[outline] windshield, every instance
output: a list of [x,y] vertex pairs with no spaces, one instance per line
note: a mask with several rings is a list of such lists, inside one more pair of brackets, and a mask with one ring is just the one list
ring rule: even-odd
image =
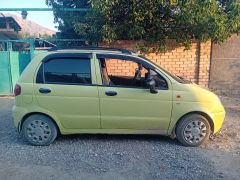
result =
[[139,55],[139,57],[144,59],[153,64],[163,71],[165,73],[170,76],[177,81],[181,83],[190,83],[192,82],[183,78],[184,77],[177,76],[173,74],[172,74],[166,70],[164,69],[160,66],[147,58],[145,56]]

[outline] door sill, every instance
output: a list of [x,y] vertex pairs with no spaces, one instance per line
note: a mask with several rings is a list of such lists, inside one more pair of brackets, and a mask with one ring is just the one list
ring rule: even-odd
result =
[[167,130],[152,129],[144,130],[126,129],[63,129],[65,130],[60,130],[62,135],[73,134],[150,134],[163,135],[167,135]]

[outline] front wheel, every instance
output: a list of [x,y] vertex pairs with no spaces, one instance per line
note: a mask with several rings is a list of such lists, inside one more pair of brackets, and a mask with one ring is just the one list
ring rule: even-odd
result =
[[199,114],[191,114],[186,116],[182,119],[180,121],[177,125],[176,130],[176,134],[178,141],[180,141],[183,145],[195,147],[200,145],[207,141],[209,138],[211,130],[210,125],[207,119],[203,116]]
[[25,140],[32,145],[38,145],[42,146],[51,144],[56,138],[57,136],[57,130],[56,126],[51,119],[46,116],[42,115],[31,115],[23,122],[22,126],[21,133]]

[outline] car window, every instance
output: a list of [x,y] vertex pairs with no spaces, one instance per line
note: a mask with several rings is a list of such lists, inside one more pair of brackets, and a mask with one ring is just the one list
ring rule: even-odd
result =
[[[92,83],[91,76],[91,70],[90,59],[72,59],[68,58],[70,59],[52,59],[46,62],[44,62],[43,67],[43,75],[44,83],[49,84],[90,84]],[[38,75],[42,73],[38,73],[36,81],[37,80],[39,80]],[[41,71],[41,68],[38,70]]]
[[[114,56],[112,57],[107,56],[104,58],[103,54],[102,56],[97,59],[99,59],[100,67],[101,67],[102,79],[103,85],[118,87],[122,87],[141,88],[148,88],[147,82],[148,74],[149,70],[151,69],[150,67],[146,67],[146,65],[141,63],[140,61],[135,62],[134,60],[129,60],[128,58],[124,59],[123,57],[119,58]],[[156,75],[154,78],[156,82],[156,88],[161,89],[168,89],[168,85],[167,82],[160,74],[156,73]]]

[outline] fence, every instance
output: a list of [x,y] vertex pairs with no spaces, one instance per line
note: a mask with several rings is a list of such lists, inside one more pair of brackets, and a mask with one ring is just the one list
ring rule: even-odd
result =
[[[13,93],[13,88],[19,77],[22,72],[29,62],[34,53],[34,45],[32,40],[20,40],[2,41],[1,39],[0,44],[0,95],[9,95]],[[24,47],[25,49],[27,44],[29,46],[28,50],[24,50]]]

